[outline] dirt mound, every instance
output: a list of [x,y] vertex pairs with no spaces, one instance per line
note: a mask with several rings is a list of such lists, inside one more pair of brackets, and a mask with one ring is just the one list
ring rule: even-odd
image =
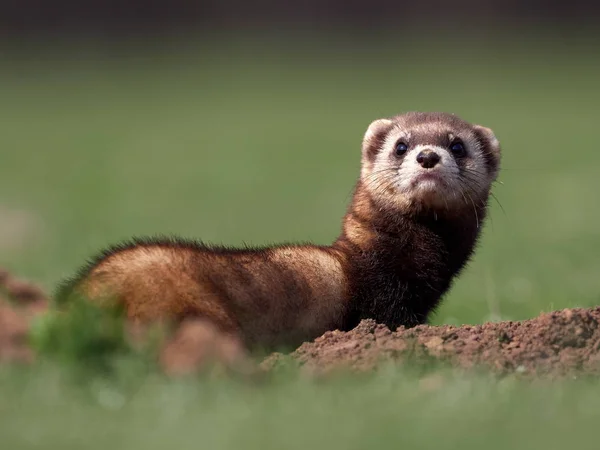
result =
[[[400,327],[395,333],[371,320],[364,320],[353,330],[348,332],[330,331],[311,342],[305,343],[290,355],[274,354],[265,359],[260,366],[262,370],[271,371],[283,361],[295,361],[312,373],[327,373],[335,369],[344,368],[356,371],[370,371],[383,362],[404,361],[410,358],[442,360],[462,368],[482,367],[499,374],[543,375],[562,376],[578,373],[600,374],[600,307],[590,309],[571,309],[542,314],[538,317],[527,321],[490,323],[474,326],[419,326],[408,329]],[[173,375],[185,374],[206,368],[207,361],[244,373],[255,372],[238,341],[221,333],[209,324],[194,319],[184,323],[170,335],[165,335],[158,356],[160,365],[166,373]],[[29,344],[28,335],[31,319],[48,309],[48,299],[38,287],[15,277],[0,268],[0,363],[31,363],[36,357]],[[133,325],[126,328],[133,345],[145,335]]]
[[[289,356],[311,371],[322,373],[343,367],[358,371],[369,371],[382,362],[393,360],[400,361],[409,358],[426,359],[431,358],[444,360],[455,366],[464,368],[483,367],[499,374],[516,373],[526,375],[542,375],[563,376],[580,372],[600,374],[600,307],[591,309],[571,309],[543,314],[537,318],[521,322],[503,322],[472,326],[427,326],[423,325],[408,329],[401,327],[395,333],[371,320],[363,320],[358,327],[349,332],[330,331],[310,343],[305,343]],[[262,364],[268,368],[286,356],[274,355]]]
[[37,286],[12,276],[6,270],[0,269],[0,363],[8,362],[17,363],[31,363],[35,356],[28,344],[29,323],[34,315],[46,310],[48,305],[47,299],[43,292]]
[[189,374],[205,368],[210,364],[212,369],[230,370],[241,374],[252,375],[255,371],[254,365],[245,352],[241,343],[233,337],[222,333],[209,322],[198,319],[192,319],[184,322],[165,343],[161,349],[159,359],[160,365],[167,374],[176,376]]

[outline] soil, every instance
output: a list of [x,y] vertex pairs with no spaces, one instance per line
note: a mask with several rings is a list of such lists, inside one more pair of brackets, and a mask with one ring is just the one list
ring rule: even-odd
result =
[[[305,343],[289,355],[272,354],[260,364],[259,371],[273,371],[285,361],[295,362],[312,374],[325,374],[342,368],[360,372],[370,371],[382,363],[401,363],[410,359],[442,361],[451,365],[467,369],[483,368],[500,375],[511,374],[558,377],[600,373],[600,306],[589,309],[569,309],[543,314],[534,319],[518,322],[502,322],[471,326],[421,326],[393,331],[371,320],[363,320],[355,329],[348,332],[330,331],[311,342]],[[220,366],[244,373],[252,372],[251,363],[243,351],[240,343],[230,336],[224,336],[209,324],[198,320],[186,321],[173,333],[165,339],[159,354],[159,364],[168,375],[188,374],[206,366],[207,361],[218,362]],[[14,363],[29,364],[35,360],[35,355],[28,344],[29,325],[34,315],[41,314],[48,308],[48,299],[39,288],[0,269],[0,363]],[[139,340],[143,333],[130,326],[132,341]]]
[[7,271],[0,268],[0,363],[32,363],[35,356],[28,344],[28,337],[29,325],[33,316],[46,310],[48,306],[47,298],[39,288],[32,284],[11,276]]
[[393,333],[383,325],[378,325],[372,320],[364,320],[351,332],[329,331],[313,342],[305,343],[289,356],[273,355],[262,363],[265,368],[273,367],[283,359],[293,359],[311,372],[326,373],[338,368],[347,368],[360,372],[369,371],[380,364],[392,361],[401,362],[411,359],[430,361],[439,361],[466,369],[484,368],[499,375],[516,374],[524,376],[540,376],[563,377],[581,374],[600,374],[600,307],[589,309],[569,309],[543,314],[534,319],[518,322],[502,322],[471,326],[429,326],[423,325],[408,329],[402,327]]

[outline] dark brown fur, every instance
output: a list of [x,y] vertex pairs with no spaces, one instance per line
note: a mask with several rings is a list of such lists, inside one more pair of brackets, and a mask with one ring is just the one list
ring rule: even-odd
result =
[[[409,327],[425,322],[429,314],[438,304],[442,296],[449,288],[452,280],[466,264],[474,249],[479,232],[473,211],[463,211],[455,215],[435,218],[431,215],[413,216],[397,216],[375,209],[368,198],[362,204],[355,199],[362,195],[360,184],[345,222],[345,232],[339,237],[334,246],[342,249],[352,263],[348,265],[348,279],[352,302],[339,329],[346,331],[355,327],[361,319],[372,318],[392,329],[402,325]],[[356,239],[349,238],[348,230],[362,226],[370,231]],[[476,205],[479,221],[485,217],[485,205]]]
[[474,127],[454,116],[438,113],[409,113],[374,126],[363,142],[363,170],[368,170],[392,126],[410,127],[417,133],[432,133],[431,139],[438,139],[442,127],[471,133],[480,141],[489,176],[480,197],[445,211],[433,210],[403,198],[398,204],[389,187],[386,194],[370,188],[363,177],[357,183],[353,199],[345,216],[341,235],[331,246],[289,245],[249,249],[226,249],[178,239],[140,239],[106,250],[82,269],[75,278],[60,287],[58,298],[78,293],[92,299],[116,298],[123,303],[130,318],[140,320],[181,319],[198,315],[212,321],[223,331],[240,336],[248,347],[264,347],[295,346],[330,329],[351,329],[363,318],[372,318],[393,328],[424,323],[473,253],[486,211],[489,188],[498,170],[499,154],[490,140],[490,130]]

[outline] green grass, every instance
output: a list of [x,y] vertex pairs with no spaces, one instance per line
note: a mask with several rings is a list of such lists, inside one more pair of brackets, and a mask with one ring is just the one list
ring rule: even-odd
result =
[[[598,125],[600,118],[599,59],[592,46],[570,47],[551,40],[543,43],[533,41],[471,40],[466,48],[448,40],[434,44],[388,37],[344,45],[332,39],[316,43],[212,41],[118,59],[87,49],[70,56],[59,52],[35,53],[36,59],[3,60],[0,66],[0,264],[51,289],[61,277],[70,275],[86,258],[105,245],[133,235],[174,233],[224,244],[263,244],[284,241],[331,242],[336,236],[358,171],[360,139],[372,119],[408,110],[447,110],[494,129],[504,147],[503,168],[495,193],[505,212],[494,201],[477,256],[445,300],[433,323],[480,323],[487,320],[529,318],[547,310],[600,303],[600,223]],[[444,390],[430,393],[418,389],[420,376],[406,369],[386,369],[371,377],[319,384],[294,378],[259,387],[223,381],[169,382],[151,374],[132,381],[140,387],[120,392],[91,381],[82,388],[63,380],[63,371],[51,364],[26,373],[3,372],[0,387],[0,447],[5,448],[199,448],[368,448],[375,445],[447,448],[563,448],[572,443],[590,449],[598,413],[597,382],[577,380],[548,386],[444,372]]]
[[129,449],[199,448],[296,449],[434,448],[439,449],[470,448],[502,449],[513,448],[532,449],[597,448],[596,424],[600,418],[598,397],[590,394],[598,389],[598,381],[568,381],[560,385],[532,384],[506,379],[493,383],[485,377],[463,376],[449,372],[438,374],[432,389],[415,373],[404,371],[402,377],[391,366],[370,377],[338,379],[335,384],[325,383],[318,384],[299,378],[273,382],[267,388],[237,383],[168,382],[158,377],[143,378],[136,388],[121,389],[98,380],[76,389],[66,383],[56,371],[46,370],[43,375],[33,372],[22,375],[0,373],[2,385],[11,385],[13,389],[2,389],[0,408],[0,438],[3,448],[92,449],[118,448]]

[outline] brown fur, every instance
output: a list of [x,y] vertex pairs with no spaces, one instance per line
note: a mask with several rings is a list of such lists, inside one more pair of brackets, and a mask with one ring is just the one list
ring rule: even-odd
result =
[[[123,304],[130,318],[141,320],[182,319],[195,316],[209,319],[223,331],[240,336],[248,347],[270,348],[298,344],[332,329],[351,329],[360,319],[370,317],[393,328],[402,325],[410,326],[425,322],[473,252],[486,211],[489,188],[498,171],[499,149],[490,129],[470,125],[454,116],[440,113],[409,113],[373,123],[364,138],[361,176],[344,221],[341,235],[331,246],[289,245],[249,249],[226,249],[178,239],[139,239],[107,250],[81,270],[75,278],[61,287],[59,297],[79,293],[91,299],[115,298]],[[394,188],[394,174],[386,175],[375,189],[369,182],[377,154],[382,158],[387,135],[397,127],[409,130],[422,142],[448,145],[443,140],[447,132],[458,133],[477,142],[479,155],[485,159],[485,179],[471,197],[446,209],[429,207]]]

